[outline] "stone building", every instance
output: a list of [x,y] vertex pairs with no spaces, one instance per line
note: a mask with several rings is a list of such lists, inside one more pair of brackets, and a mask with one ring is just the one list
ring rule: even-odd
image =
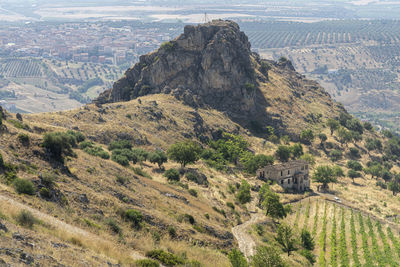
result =
[[303,160],[298,160],[290,162],[268,166],[266,166],[257,170],[257,178],[266,181],[274,181],[278,184],[285,189],[297,191],[304,191],[310,189],[309,168],[308,163]]

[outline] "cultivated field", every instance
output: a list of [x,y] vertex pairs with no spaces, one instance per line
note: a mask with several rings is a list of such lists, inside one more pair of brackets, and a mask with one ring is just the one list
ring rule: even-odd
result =
[[378,220],[358,211],[333,202],[324,200],[318,197],[314,197],[304,200],[298,203],[293,206],[294,213],[287,217],[287,222],[300,231],[306,229],[312,232],[316,245],[314,252],[317,262],[317,266],[397,266],[400,261],[400,248],[399,227],[394,224],[387,225]]

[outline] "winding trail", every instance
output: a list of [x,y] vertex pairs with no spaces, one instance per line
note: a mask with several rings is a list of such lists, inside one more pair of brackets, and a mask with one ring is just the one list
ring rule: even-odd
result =
[[252,215],[251,213],[251,218],[245,222],[232,228],[232,233],[236,239],[238,243],[239,247],[239,249],[244,255],[248,259],[255,254],[255,250],[256,244],[252,237],[248,232],[250,226],[257,223],[261,222],[266,221],[266,216],[262,213],[253,213]]

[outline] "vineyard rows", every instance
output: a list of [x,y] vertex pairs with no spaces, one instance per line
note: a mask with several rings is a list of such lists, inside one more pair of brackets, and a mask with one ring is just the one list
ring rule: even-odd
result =
[[[288,223],[296,227],[296,231],[303,229],[309,229],[314,237],[316,247],[313,253],[317,259],[316,266],[331,266],[335,267],[350,266],[400,266],[400,238],[397,228],[391,228],[372,218],[353,210],[338,205],[334,203],[315,198],[302,201],[294,206],[294,213],[287,217]],[[314,221],[309,219],[314,217]]]
[[376,21],[372,22],[366,21],[360,21],[356,22],[352,21],[331,22],[327,22],[311,23],[275,22],[267,22],[255,24],[251,23],[242,23],[242,27],[248,35],[253,47],[260,48],[278,48],[296,46],[306,46],[320,44],[324,44],[353,43],[363,41],[374,40],[386,44],[400,43],[400,23],[396,21]]
[[12,59],[10,60],[4,60],[6,61],[0,63],[0,74],[6,77],[41,77],[42,73],[41,68],[37,61],[29,59]]

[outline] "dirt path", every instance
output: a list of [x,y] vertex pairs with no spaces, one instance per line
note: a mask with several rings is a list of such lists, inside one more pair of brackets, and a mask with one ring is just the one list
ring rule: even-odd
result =
[[[78,227],[71,225],[49,215],[17,201],[11,197],[5,195],[0,192],[0,202],[6,203],[11,206],[17,210],[23,209],[31,212],[36,218],[46,222],[48,224],[60,230],[80,236],[87,238],[96,242],[103,243],[111,242],[102,237],[101,238],[98,236]],[[146,258],[139,253],[140,252],[135,251],[130,252],[131,257],[135,260]]]
[[249,229],[251,225],[262,222],[266,220],[266,216],[264,214],[260,213],[252,213],[251,216],[250,220],[247,221],[242,224],[236,226],[232,228],[232,232],[237,241],[239,246],[239,250],[243,253],[246,258],[248,258],[254,255],[255,254],[255,250],[256,244],[252,237],[248,232]]

